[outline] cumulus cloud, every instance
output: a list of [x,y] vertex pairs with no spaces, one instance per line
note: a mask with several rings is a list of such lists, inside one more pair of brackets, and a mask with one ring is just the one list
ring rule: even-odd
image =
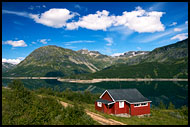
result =
[[16,59],[10,59],[2,58],[2,62],[12,63],[13,64],[17,64],[21,62],[24,58],[25,57],[19,57]]
[[54,8],[52,9],[51,9],[41,14],[29,14],[30,18],[34,19],[35,22],[38,23],[51,27],[56,28],[60,28],[65,26],[67,21],[67,20],[71,19],[75,16],[79,14],[78,13],[74,13],[66,9],[60,9]]
[[123,12],[123,15],[119,16],[116,16],[116,24],[115,22],[114,26],[121,25],[127,26],[130,29],[140,33],[147,32],[153,32],[160,31],[164,31],[165,29],[164,25],[161,23],[160,19],[164,13],[165,12],[156,12],[158,11],[147,12],[140,7],[138,6],[135,11],[129,12]]
[[160,19],[164,13],[165,12],[156,12],[158,11],[147,12],[140,7],[136,7],[136,10],[131,12],[126,12],[126,11],[120,16],[115,16],[113,15],[109,16],[109,12],[105,10],[101,11],[102,12],[98,11],[94,14],[90,14],[79,19],[79,21],[75,22],[68,23],[65,28],[69,30],[78,29],[78,27],[80,27],[93,30],[102,30],[106,31],[108,27],[115,26],[119,26],[121,25],[126,26],[130,29],[140,33],[145,32],[149,32],[164,31],[165,27],[164,26],[161,22]]
[[180,40],[180,41],[185,39],[188,38],[188,33],[180,33],[182,34],[177,34],[177,35],[171,38],[171,40],[175,40],[176,39]]
[[179,28],[174,28],[175,33],[176,32],[179,32],[183,30]]
[[185,24],[188,24],[188,21],[185,21]]
[[[144,10],[140,7],[138,5],[135,10],[130,12],[124,11],[122,15],[114,16],[116,15],[110,15],[110,12],[106,10],[98,11],[97,10],[95,14],[89,14],[85,16],[79,17],[79,21],[73,21],[69,22],[67,21],[71,19],[77,15],[80,16],[78,13],[69,11],[70,10],[64,9],[53,8],[43,13],[39,14],[34,14],[23,12],[18,12],[3,10],[3,13],[15,14],[15,15],[28,17],[32,19],[37,23],[39,23],[50,27],[57,28],[65,28],[68,30],[74,30],[79,28],[79,27],[88,29],[93,30],[101,30],[106,31],[108,27],[115,26],[125,26],[134,31],[141,33],[145,32],[149,32],[164,31],[165,29],[164,25],[161,23],[160,19],[164,13],[164,12],[153,11],[149,11],[149,12]],[[75,7],[79,8],[82,6],[77,6]]]
[[90,14],[86,16],[84,16],[81,18],[79,18],[79,21],[75,22],[68,23],[65,28],[69,30],[78,29],[78,27],[80,27],[93,30],[102,30],[106,31],[106,29],[112,25],[114,21],[115,16],[108,16],[109,14],[109,12],[105,10],[101,11],[98,11],[94,14]]
[[109,37],[103,39],[109,43],[105,44],[108,46],[111,46],[113,43],[113,39]]
[[116,57],[115,56],[125,55],[124,54],[124,53],[115,53],[110,56]]
[[13,41],[11,40],[6,40],[8,41],[4,41],[3,44],[13,45],[11,46],[15,47],[26,47],[27,45],[24,41],[24,40]]
[[177,22],[174,22],[169,25],[169,26],[173,26],[177,25]]

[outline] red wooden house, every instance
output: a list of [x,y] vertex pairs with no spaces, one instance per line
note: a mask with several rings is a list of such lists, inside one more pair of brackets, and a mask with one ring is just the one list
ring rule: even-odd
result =
[[150,105],[151,101],[145,97],[136,89],[112,89],[108,90],[105,90],[98,100],[96,100],[95,105],[95,109],[102,112],[110,114],[121,114],[126,113],[132,116],[137,115],[149,115],[150,113]]

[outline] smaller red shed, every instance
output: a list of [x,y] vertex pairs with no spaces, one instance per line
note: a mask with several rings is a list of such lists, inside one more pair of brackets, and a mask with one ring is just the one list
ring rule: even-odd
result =
[[100,97],[100,99],[96,100],[95,105],[95,109],[102,112],[110,114],[119,114],[126,113],[133,116],[136,115],[145,115],[145,114],[149,115],[150,113],[150,103],[153,101],[151,101],[145,97],[136,89],[108,89],[110,90],[105,90]]

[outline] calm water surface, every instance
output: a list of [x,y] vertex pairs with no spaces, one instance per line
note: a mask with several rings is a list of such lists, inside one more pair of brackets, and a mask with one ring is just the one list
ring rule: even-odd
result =
[[[158,82],[158,81],[139,82],[127,81],[129,82],[124,81],[120,82],[104,82],[89,84],[72,83],[60,82],[56,80],[48,79],[49,80],[31,79],[24,79],[26,80],[21,80],[24,84],[25,87],[31,89],[37,89],[43,87],[49,88],[53,88],[55,90],[62,91],[66,89],[67,88],[69,88],[74,91],[81,91],[88,90],[92,92],[93,93],[101,93],[106,89],[120,89],[135,88],[139,90],[144,96],[151,100],[153,105],[158,105],[161,100],[166,104],[170,104],[168,103],[171,102],[176,106],[174,107],[178,108],[184,105],[188,106],[188,82],[185,81],[181,82],[162,81]],[[3,79],[2,82],[3,86],[5,86],[13,80],[7,79],[9,80]]]

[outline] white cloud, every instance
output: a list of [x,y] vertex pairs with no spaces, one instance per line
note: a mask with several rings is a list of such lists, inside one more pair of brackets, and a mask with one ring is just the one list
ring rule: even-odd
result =
[[21,62],[24,58],[25,57],[19,57],[16,59],[10,59],[2,58],[2,62],[12,63],[13,64],[17,64]]
[[[31,18],[37,23],[38,23],[51,27],[55,28],[59,28],[66,27],[67,30],[72,30],[77,29],[80,27],[92,30],[101,30],[106,31],[108,27],[115,26],[125,26],[134,31],[141,33],[145,32],[149,32],[164,31],[165,29],[164,25],[161,23],[160,19],[164,13],[164,12],[153,11],[149,11],[149,12],[144,10],[140,7],[139,6],[133,11],[129,12],[125,11],[121,16],[109,15],[109,11],[106,10],[98,11],[94,14],[89,14],[85,16],[81,17],[80,16],[78,21],[66,22],[70,19],[71,19],[77,15],[79,16],[79,14],[75,12],[72,12],[66,9],[63,9],[53,8],[43,13],[39,14],[32,14],[24,12],[18,12],[3,10],[3,13],[15,14],[21,16],[23,16]],[[76,5],[76,7],[80,8],[81,6],[80,5]]]
[[125,55],[124,54],[124,53],[115,53],[110,56],[116,57],[115,56]]
[[175,36],[169,39],[173,40],[176,39],[180,40],[180,41],[185,39],[188,38],[188,33],[181,33],[183,34],[178,34]]
[[78,4],[74,5],[75,8],[81,10],[83,8],[79,5]]
[[86,40],[79,40],[75,41],[64,42],[62,42],[66,44],[64,45],[68,45],[76,43],[94,43],[96,41]]
[[21,12],[13,11],[6,10],[2,10],[2,13],[5,14],[14,14],[19,16],[28,17],[29,19],[29,14],[25,12]]
[[13,45],[11,46],[15,47],[26,47],[27,45],[24,41],[24,40],[13,41],[11,40],[6,40],[8,41],[4,41],[3,44]]
[[169,25],[169,26],[173,26],[177,25],[177,22],[174,22]]
[[107,29],[108,28],[112,26],[119,26],[121,25],[126,26],[130,29],[140,33],[145,32],[149,32],[164,31],[164,26],[161,22],[160,19],[164,13],[165,12],[158,12],[154,11],[150,12],[147,12],[140,7],[136,7],[136,10],[131,12],[123,12],[123,15],[119,16],[115,16],[113,15],[109,16],[109,12],[105,10],[101,11],[103,12],[97,11],[96,14],[90,14],[79,19],[79,21],[75,22],[68,23],[65,28],[69,30],[78,29],[78,27],[80,27],[93,30],[102,30],[106,31]]
[[85,7],[78,4],[76,4],[75,3],[74,8],[81,10],[87,11],[89,9]]
[[80,27],[93,30],[102,30],[106,31],[106,29],[112,25],[114,21],[114,18],[116,17],[112,16],[108,16],[109,14],[109,12],[105,10],[101,11],[103,12],[98,11],[94,14],[90,14],[86,16],[84,16],[81,18],[79,18],[79,21],[75,22],[68,23],[66,26],[66,29],[70,30],[77,29],[79,28],[77,27]]
[[174,28],[175,33],[176,32],[179,32],[183,30],[179,28]]
[[46,8],[46,5],[42,5],[43,8]]
[[37,43],[33,41],[32,44],[36,44]]
[[41,39],[36,41],[40,42],[44,44],[48,44],[46,43],[52,39]]
[[34,6],[30,5],[32,6],[28,7],[28,9],[33,10],[34,8]]
[[67,21],[68,20],[72,18],[77,15],[78,15],[78,13],[74,13],[69,11],[70,10],[64,9],[60,9],[54,8],[52,9],[51,9],[41,14],[29,14],[30,18],[34,19],[35,22],[38,23],[51,27],[56,28],[60,28],[65,26]]
[[185,24],[188,24],[188,21],[185,21]]
[[38,5],[40,6],[36,5],[38,6],[34,6],[30,5],[32,6],[28,7],[28,9],[33,10],[35,9],[46,8],[46,5],[41,5],[43,6]]
[[156,12],[158,11],[147,12],[140,7],[138,6],[135,11],[129,12],[123,12],[123,15],[119,16],[116,16],[116,23],[114,23],[114,26],[121,25],[123,25],[129,27],[129,29],[133,30],[140,33],[147,32],[153,32],[160,31],[164,31],[165,29],[164,25],[161,23],[160,19],[164,13],[165,12]]
[[110,46],[113,44],[113,39],[109,37],[103,39],[106,40],[108,43],[105,45]]
[[137,47],[138,50],[141,50],[141,47]]

